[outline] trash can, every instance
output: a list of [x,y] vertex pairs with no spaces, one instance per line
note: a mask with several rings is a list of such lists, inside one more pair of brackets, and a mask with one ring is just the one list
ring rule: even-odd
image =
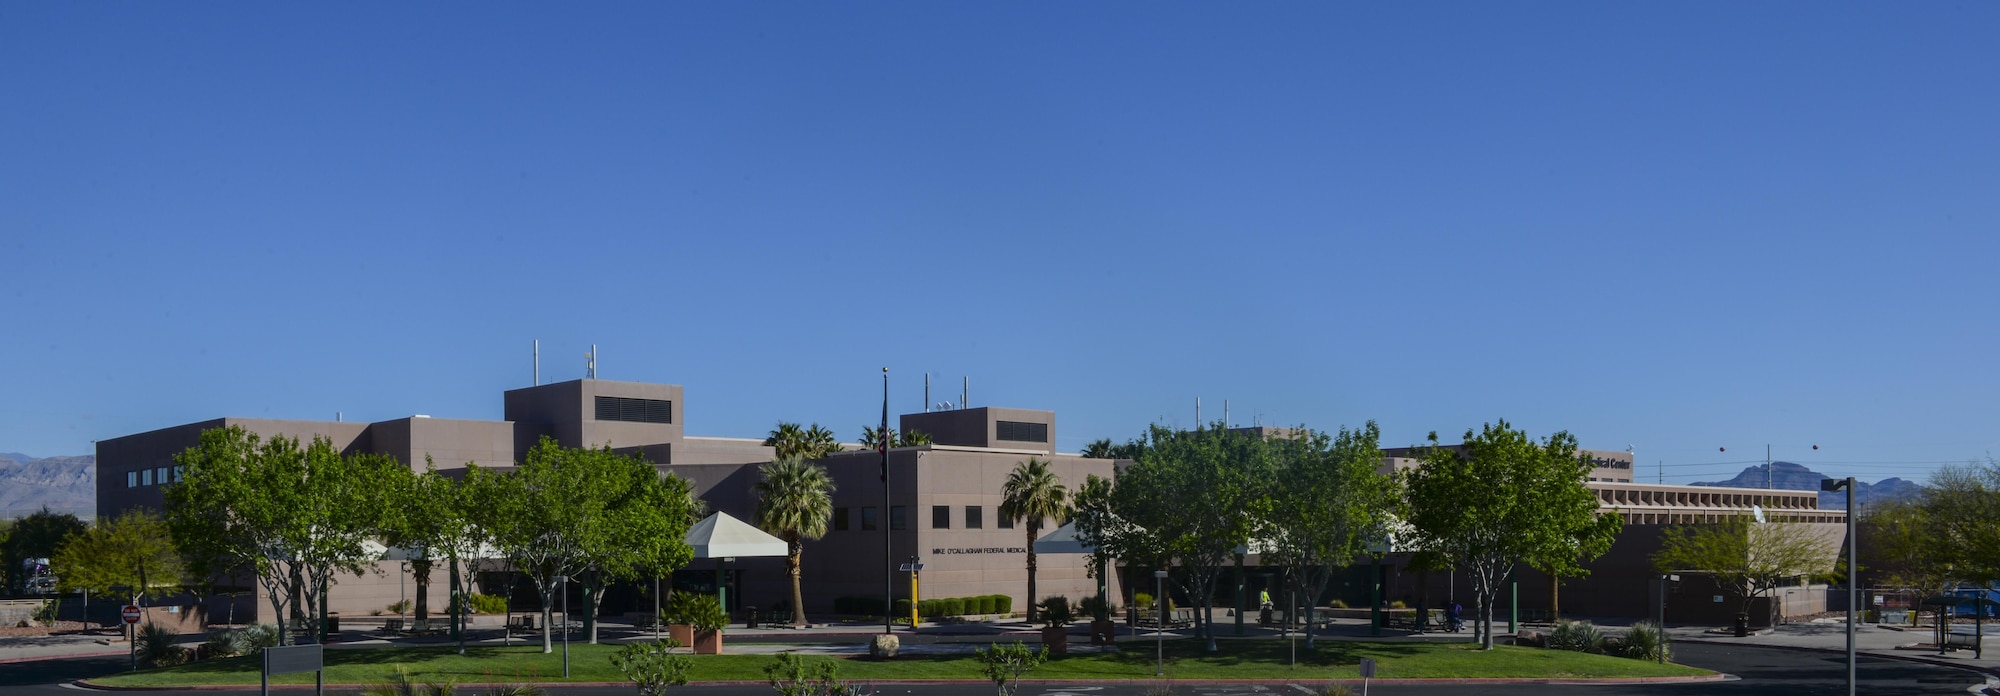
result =
[[1735,617],[1734,626],[1734,635],[1737,637],[1745,637],[1749,635],[1749,618],[1747,614],[1739,614]]
[[329,613],[325,618],[325,631],[327,635],[331,636],[340,633],[339,622],[340,613]]
[[1259,626],[1270,626],[1274,624],[1273,608],[1266,606],[1260,609],[1259,618]]
[[758,628],[757,615],[757,608],[754,606],[746,606],[744,609],[746,613],[746,629],[753,629]]

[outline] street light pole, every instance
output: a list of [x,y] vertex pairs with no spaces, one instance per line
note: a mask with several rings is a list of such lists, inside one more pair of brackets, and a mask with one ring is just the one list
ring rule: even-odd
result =
[[1847,495],[1846,501],[1847,563],[1846,583],[1848,587],[1846,626],[1846,644],[1847,664],[1846,683],[1848,696],[1854,696],[1856,689],[1856,649],[1855,642],[1856,620],[1856,606],[1858,602],[1858,578],[1856,574],[1856,553],[1857,547],[1855,509],[1856,478],[1850,476],[1843,479],[1826,479],[1821,482],[1822,490],[1831,492],[1845,490]]
[[1153,574],[1156,582],[1156,676],[1163,676],[1164,614],[1165,596],[1163,588],[1163,584],[1168,575],[1168,570],[1155,570]]
[[570,624],[567,609],[567,575],[560,576],[560,591],[562,595],[562,620],[564,625],[563,638],[563,654],[562,658],[563,676],[567,680],[570,676],[569,652],[570,632]]

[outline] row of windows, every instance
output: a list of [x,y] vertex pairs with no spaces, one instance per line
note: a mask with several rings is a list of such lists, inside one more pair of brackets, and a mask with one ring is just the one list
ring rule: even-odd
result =
[[161,485],[182,480],[185,467],[175,466],[170,468],[166,467],[149,468],[136,471],[127,471],[127,484],[128,488],[143,486]]
[[672,400],[662,400],[605,396],[595,396],[595,419],[601,421],[616,421],[667,424],[672,424]]
[[[984,525],[984,506],[963,506],[963,529],[982,529]],[[934,505],[932,515],[932,529],[952,529],[952,505]],[[863,531],[878,531],[878,508],[873,506],[860,507],[858,530]],[[890,531],[902,531],[907,529],[907,515],[905,506],[890,506]],[[853,523],[849,513],[850,508],[841,507],[834,509],[832,529],[836,531],[848,531]],[[1009,529],[1014,528],[1013,520],[996,516],[996,528]]]
[[1006,421],[996,421],[996,438],[1000,440],[1045,443],[1049,442],[1048,424],[1041,423]]

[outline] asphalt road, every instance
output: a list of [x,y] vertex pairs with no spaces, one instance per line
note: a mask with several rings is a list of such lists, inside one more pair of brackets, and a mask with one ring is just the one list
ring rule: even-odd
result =
[[[1773,648],[1683,643],[1675,647],[1682,662],[1741,677],[1736,681],[1612,686],[1531,684],[1511,685],[1372,685],[1369,695],[1499,696],[1505,694],[1538,694],[1644,696],[1685,696],[1715,694],[1774,696],[1845,694],[1844,656]],[[1981,675],[1963,670],[1864,656],[1858,665],[1859,693],[1874,695],[1963,694],[1986,681]],[[0,665],[0,693],[77,696],[79,689],[66,683],[76,679],[117,672],[125,667],[124,658],[84,658]],[[1020,690],[1020,696],[1159,696],[1146,685],[1032,684]],[[1313,683],[1297,685],[1176,686],[1171,692],[1183,696],[1309,696]],[[877,692],[883,696],[990,696],[994,688],[984,684],[885,686]],[[689,696],[767,696],[774,691],[763,685],[687,688],[676,690]],[[613,688],[556,688],[549,691],[556,696],[631,696],[636,690],[629,686]],[[216,696],[216,691],[148,691],[149,696]],[[327,693],[354,693],[350,688]]]

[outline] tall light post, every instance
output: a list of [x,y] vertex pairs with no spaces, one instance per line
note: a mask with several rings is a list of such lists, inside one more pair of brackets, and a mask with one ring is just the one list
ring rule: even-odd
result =
[[410,610],[407,594],[407,582],[410,564],[406,561],[400,563],[399,585],[400,607],[399,616],[407,614]]
[[1156,676],[1163,676],[1164,607],[1166,599],[1163,587],[1164,581],[1168,576],[1168,570],[1156,570],[1152,573],[1156,581]]
[[563,638],[563,653],[562,657],[563,677],[567,680],[570,676],[569,652],[570,632],[570,626],[567,608],[567,576],[558,576],[562,595],[562,620],[564,625]]
[[1846,635],[1847,671],[1846,677],[1847,695],[1855,695],[1856,679],[1856,650],[1855,646],[1856,608],[1858,601],[1858,578],[1856,574],[1856,550],[1858,546],[1856,536],[1856,521],[1854,513],[1856,479],[1850,476],[1843,479],[1826,479],[1821,482],[1821,490],[1831,492],[1846,490],[1847,522],[1847,564],[1846,583],[1848,587]]

